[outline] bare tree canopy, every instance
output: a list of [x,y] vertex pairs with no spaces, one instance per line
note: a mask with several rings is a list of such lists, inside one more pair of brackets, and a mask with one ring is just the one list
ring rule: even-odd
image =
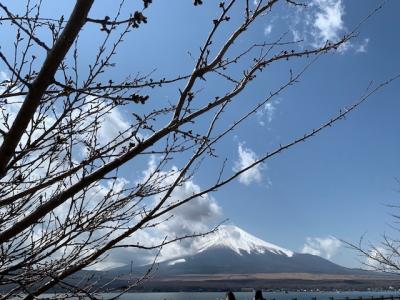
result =
[[[398,77],[393,78],[375,86],[371,86],[349,106],[345,107],[314,129],[273,149],[265,149],[265,153],[248,165],[236,170],[226,169],[227,159],[218,155],[218,144],[272,99],[297,82],[302,75],[321,55],[338,50],[357,34],[358,26],[339,39],[312,46],[301,40],[294,40],[285,32],[274,41],[254,40],[248,34],[256,21],[265,19],[278,6],[286,10],[300,9],[304,4],[293,0],[225,1],[215,4],[215,16],[209,16],[209,27],[203,29],[204,35],[197,51],[189,54],[193,61],[192,70],[187,73],[177,70],[169,70],[162,77],[163,71],[134,70],[131,74],[118,74],[118,67],[125,61],[116,59],[118,50],[124,47],[124,40],[147,26],[147,11],[158,8],[152,0],[112,2],[116,12],[114,16],[95,15],[91,10],[96,0],[76,0],[67,17],[41,15],[45,1],[26,0],[25,11],[15,11],[12,5],[0,1],[0,25],[15,34],[15,40],[0,49],[0,71],[7,75],[0,82],[0,286],[8,292],[0,297],[5,300],[21,293],[27,299],[32,299],[56,287],[69,295],[94,292],[90,283],[86,281],[75,287],[65,281],[67,277],[100,261],[111,250],[122,247],[145,249],[157,249],[166,244],[182,239],[201,235],[205,232],[194,232],[188,235],[164,238],[158,245],[142,243],[130,244],[126,240],[142,231],[169,221],[178,207],[207,195],[231,182],[253,167],[291,147],[310,138],[344,117],[372,95]],[[294,60],[302,62],[302,68],[288,68],[286,79],[277,87],[266,86],[263,100],[251,99],[252,81],[263,77],[275,64],[288,63]],[[170,197],[178,188],[185,185],[206,163],[220,164],[220,172],[209,175],[211,184],[177,199]],[[157,157],[149,171],[135,182],[121,182],[119,172],[140,172],[141,162],[152,155]],[[121,110],[132,116],[124,128],[115,129],[112,124],[106,124],[105,119],[112,114],[117,117]],[[94,34],[93,45],[83,53],[80,45],[82,38],[88,43]],[[167,100],[161,99],[164,91],[174,91],[176,98]],[[88,53],[92,64],[81,64],[81,57]],[[201,9],[202,0],[194,0],[193,11]],[[240,115],[230,113],[233,107],[240,108]],[[105,129],[112,132],[112,138],[103,134]],[[141,60],[134,54],[129,60]]]

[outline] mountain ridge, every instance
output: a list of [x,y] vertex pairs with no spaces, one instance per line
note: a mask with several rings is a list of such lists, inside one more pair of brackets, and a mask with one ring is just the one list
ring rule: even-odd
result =
[[[377,272],[347,268],[336,264],[316,255],[292,252],[292,251],[262,240],[237,227],[229,225],[230,226],[222,226],[216,235],[208,235],[203,238],[193,242],[195,251],[191,254],[171,257],[154,265],[135,266],[129,265],[106,271],[87,271],[86,276],[94,276],[98,281],[98,285],[106,284],[107,288],[117,288],[125,287],[130,282],[141,279],[143,275],[148,276],[147,280],[134,289],[144,291],[217,291],[229,289],[258,288],[262,287],[270,289],[287,290],[310,289],[328,290],[337,289],[343,290],[387,288],[391,286],[400,288],[400,282],[397,277]],[[82,280],[78,276],[75,281]]]

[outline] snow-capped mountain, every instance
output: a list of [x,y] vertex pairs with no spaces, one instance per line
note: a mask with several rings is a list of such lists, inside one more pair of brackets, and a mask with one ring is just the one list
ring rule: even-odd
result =
[[260,239],[250,234],[236,226],[230,225],[221,225],[218,231],[212,234],[207,235],[199,240],[195,243],[199,253],[213,248],[228,248],[240,255],[244,252],[248,254],[253,253],[263,254],[269,252],[280,255],[285,255],[288,257],[292,257],[294,253],[291,251]]
[[[158,271],[159,276],[171,276],[190,274],[243,274],[266,273],[300,273],[323,274],[359,274],[364,271],[349,269],[338,265],[318,256],[307,254],[295,253],[289,250],[262,240],[235,226],[221,226],[216,233],[207,235],[199,239],[194,242],[196,251],[191,255],[182,256],[163,261],[159,264]],[[148,265],[133,269],[134,273],[142,273],[148,269]],[[127,272],[127,267],[114,270],[118,272]]]

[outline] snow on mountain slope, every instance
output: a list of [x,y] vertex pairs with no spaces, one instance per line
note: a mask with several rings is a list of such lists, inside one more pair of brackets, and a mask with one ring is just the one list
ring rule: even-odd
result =
[[180,259],[179,259],[171,261],[168,262],[168,266],[172,266],[177,264],[179,263],[183,263],[187,261],[183,258],[182,258]]
[[195,243],[199,253],[211,248],[220,248],[222,247],[231,249],[242,256],[242,252],[263,254],[267,252],[271,252],[275,254],[284,255],[288,257],[292,257],[294,253],[291,251],[286,249],[262,240],[233,225],[221,225],[218,231],[212,234],[210,234],[200,239]]

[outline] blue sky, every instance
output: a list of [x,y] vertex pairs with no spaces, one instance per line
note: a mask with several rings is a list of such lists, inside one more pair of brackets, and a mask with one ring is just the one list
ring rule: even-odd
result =
[[[364,234],[372,241],[378,241],[382,233],[389,230],[390,210],[386,205],[398,202],[400,194],[395,178],[400,175],[400,118],[400,86],[398,80],[375,95],[344,120],[325,130],[317,136],[274,157],[261,166],[210,196],[212,205],[220,207],[210,223],[228,218],[230,222],[263,239],[294,251],[306,251],[319,254],[346,266],[358,266],[357,254],[339,245],[333,237],[355,242]],[[229,169],[236,169],[264,153],[301,135],[337,114],[339,110],[357,100],[371,81],[376,84],[400,73],[400,62],[398,55],[400,44],[398,13],[400,9],[400,2],[392,0],[362,25],[357,36],[338,52],[320,57],[302,77],[300,82],[286,90],[217,146],[220,156],[216,161],[207,161],[206,166],[193,178],[193,184],[200,187],[206,186],[217,171],[219,164],[225,157],[229,158]],[[139,71],[145,73],[157,68],[155,75],[172,76],[192,71],[193,63],[188,51],[195,55],[210,29],[211,21],[217,14],[216,1],[204,0],[204,5],[195,8],[191,1],[174,0],[154,2],[146,12],[149,22],[129,36],[115,58],[118,68],[110,76],[117,79]],[[303,47],[311,48],[328,38],[335,39],[352,29],[382,2],[369,0],[357,1],[323,0],[309,0],[307,10],[299,10],[283,5],[258,21],[235,46],[237,52],[253,41],[272,41],[285,32],[289,39],[304,38]],[[299,71],[308,61],[295,60],[273,66],[241,96],[241,101],[229,113],[230,118],[237,116],[246,105],[260,100],[288,76],[289,67]],[[93,25],[87,27],[81,39],[81,65],[90,64],[92,47],[101,37],[98,28]],[[71,7],[67,1],[45,1],[44,13],[50,15],[67,14]],[[150,158],[140,161],[120,172],[129,181],[134,182],[146,167]],[[96,1],[92,14],[99,18],[115,12],[115,5],[108,1]],[[178,93],[177,87],[155,90],[150,97],[173,102]],[[223,38],[231,31],[242,11],[238,7],[232,15],[232,22],[225,26],[219,36]],[[205,95],[209,95],[221,88],[211,80],[205,83]],[[127,120],[130,107],[119,116]],[[177,158],[174,164],[179,165],[184,161]]]
[[[343,247],[338,248],[329,242],[334,237],[356,243],[363,234],[372,241],[378,241],[382,233],[391,230],[388,226],[391,210],[385,204],[397,203],[399,196],[395,178],[398,174],[400,142],[397,135],[400,129],[398,96],[400,91],[399,84],[395,83],[377,94],[345,120],[338,123],[307,142],[296,146],[269,161],[244,184],[238,181],[212,195],[222,208],[223,216],[229,218],[232,223],[259,237],[295,251],[313,248],[318,253],[346,266],[358,266],[357,254]],[[287,90],[271,103],[272,108],[265,110],[263,114],[248,121],[221,145],[221,151],[235,162],[240,161],[239,148],[246,154],[257,156],[320,124],[333,116],[342,108],[357,100],[371,81],[378,83],[398,73],[400,65],[396,49],[400,47],[397,29],[400,25],[396,13],[400,7],[400,2],[388,1],[384,7],[363,25],[347,50],[321,57],[302,78],[299,84]],[[190,61],[186,53],[199,46],[208,27],[202,23],[215,13],[213,1],[205,1],[205,5],[197,9],[173,1],[166,3],[156,2],[149,16],[148,36],[143,40],[151,45],[162,45],[164,51],[160,57],[158,46],[149,53],[155,65],[161,69],[184,69]],[[315,6],[306,13],[309,25],[300,20],[295,22],[296,13],[282,6],[269,18],[264,18],[253,27],[246,39],[250,40],[271,39],[289,29],[299,31],[310,45],[325,35],[339,35],[351,29],[381,3],[376,1],[311,1]],[[274,82],[287,75],[287,65],[277,67],[268,74],[268,83],[256,82],[247,95],[261,97],[268,89],[270,81]],[[164,20],[162,11],[175,11],[185,28],[180,27],[174,18]],[[200,186],[205,185],[210,174],[204,171],[194,179]],[[327,22],[319,28],[313,25],[319,14]],[[166,33],[159,30],[160,24],[172,29]],[[305,63],[292,62],[292,66],[299,67]],[[334,24],[339,17],[341,26]]]

